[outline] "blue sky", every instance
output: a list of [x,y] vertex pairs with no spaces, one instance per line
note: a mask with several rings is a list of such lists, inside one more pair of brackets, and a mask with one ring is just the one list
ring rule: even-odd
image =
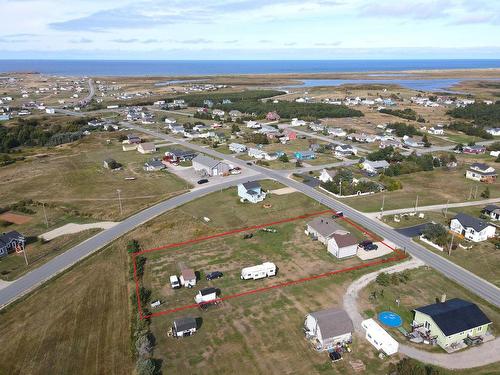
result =
[[2,23],[0,30],[0,58],[96,58],[119,59],[329,59],[352,58],[500,58],[500,1],[454,0],[310,0],[123,0],[119,1],[99,0],[72,1],[66,0],[0,0]]

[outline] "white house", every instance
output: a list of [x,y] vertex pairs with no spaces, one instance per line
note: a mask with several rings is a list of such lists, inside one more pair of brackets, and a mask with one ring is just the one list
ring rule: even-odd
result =
[[346,144],[342,144],[335,147],[335,151],[334,152],[335,156],[340,157],[344,157],[352,155],[357,155],[357,149],[350,145]]
[[403,142],[406,146],[418,148],[416,147],[423,147],[424,145],[424,143],[406,135],[403,138]]
[[362,163],[361,164],[361,168],[366,171],[370,173],[377,173],[384,170],[389,167],[389,163],[385,160],[381,160],[375,161],[366,160]]
[[491,128],[486,130],[488,133],[494,136],[500,136],[500,128],[498,127],[494,128]]
[[327,350],[333,348],[338,345],[342,345],[346,343],[350,343],[352,340],[353,324],[347,313],[343,310],[335,308],[327,309],[310,313],[306,316],[304,324],[304,330],[307,340],[313,340],[317,350]]
[[195,286],[197,281],[196,275],[193,269],[187,268],[186,268],[181,271],[180,280],[180,284],[185,287],[187,288],[191,288]]
[[341,128],[328,128],[327,131],[328,134],[333,136],[336,137],[343,137],[347,135],[346,131]]
[[142,143],[137,146],[137,151],[142,154],[148,154],[156,152],[157,149],[156,148],[155,144],[151,142],[144,142],[146,143]]
[[267,154],[266,152],[259,149],[253,148],[248,148],[248,155],[256,159],[264,159]]
[[486,164],[482,163],[472,163],[466,173],[466,178],[469,179],[482,182],[491,183],[495,182],[497,177],[496,170],[492,167]]
[[257,203],[262,201],[266,198],[266,193],[262,189],[261,185],[258,182],[254,181],[253,182],[249,182],[238,184],[238,195],[241,201],[247,201],[253,203]]
[[369,319],[362,321],[361,326],[365,329],[366,333],[366,338],[377,350],[382,351],[387,355],[391,355],[397,353],[399,347],[399,343],[388,334],[376,321],[372,319]]
[[352,235],[348,233],[333,233],[329,239],[327,247],[328,252],[336,257],[340,259],[348,257],[355,256],[357,252],[358,244],[358,240]]
[[304,126],[308,123],[306,121],[297,119],[298,118],[293,118],[291,121],[290,126],[294,127],[299,126]]
[[260,123],[256,121],[250,120],[251,121],[247,121],[246,126],[247,124],[247,128],[255,129],[259,129],[261,128],[261,124]]
[[324,183],[332,181],[335,176],[337,173],[337,171],[333,169],[332,170],[324,169],[320,172],[319,180]]
[[496,231],[495,227],[482,220],[463,213],[459,213],[451,220],[450,225],[450,229],[455,232],[474,242],[481,242],[486,240],[495,236]]
[[195,302],[199,304],[204,304],[212,302],[216,300],[217,298],[217,294],[219,291],[218,289],[211,287],[207,288],[201,289],[195,297]]
[[225,115],[225,111],[218,109],[214,109],[212,112],[213,115],[216,116],[223,117]]
[[238,153],[247,151],[247,146],[242,144],[236,143],[230,143],[229,146],[229,150],[233,152]]
[[229,165],[223,162],[201,154],[192,159],[192,164],[195,171],[200,172],[208,176],[224,175],[228,173],[230,168]]
[[483,208],[482,213],[489,216],[492,221],[495,221],[500,220],[500,207],[495,205],[488,205]]
[[176,122],[176,119],[172,118],[164,118],[166,119],[164,121],[167,126],[168,124],[170,128],[170,125],[176,124],[177,120]]
[[161,160],[156,160],[154,159],[149,161],[144,164],[143,169],[146,171],[152,172],[153,171],[159,171],[165,169],[166,167],[162,162]]

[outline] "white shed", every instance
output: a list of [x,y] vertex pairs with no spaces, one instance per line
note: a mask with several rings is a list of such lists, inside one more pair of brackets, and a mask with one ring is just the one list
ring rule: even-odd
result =
[[196,284],[197,279],[194,270],[188,268],[181,270],[180,280],[180,284],[185,287],[190,288],[195,286]]
[[366,332],[366,338],[377,350],[382,351],[387,355],[391,355],[397,353],[399,347],[399,343],[388,334],[375,320],[371,319],[366,319],[361,324]]

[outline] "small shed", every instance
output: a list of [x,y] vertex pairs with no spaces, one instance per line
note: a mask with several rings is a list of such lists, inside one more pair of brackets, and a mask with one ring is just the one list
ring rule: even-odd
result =
[[181,285],[188,288],[194,287],[196,284],[197,278],[196,280],[196,275],[193,269],[187,268],[186,268],[181,271],[180,280]]
[[174,337],[180,337],[189,336],[193,335],[196,331],[198,327],[196,318],[190,317],[186,317],[178,319],[173,321],[172,332]]

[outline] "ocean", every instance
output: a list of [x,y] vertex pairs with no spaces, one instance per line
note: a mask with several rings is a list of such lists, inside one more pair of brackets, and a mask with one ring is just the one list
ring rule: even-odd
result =
[[466,60],[219,60],[188,60],[184,61],[164,60],[41,60],[0,60],[0,73],[15,72],[37,72],[50,75],[81,76],[185,76],[231,74],[267,74],[355,72],[386,71],[393,72],[411,70],[467,69],[490,68],[500,68],[500,59],[477,60],[470,59]]

